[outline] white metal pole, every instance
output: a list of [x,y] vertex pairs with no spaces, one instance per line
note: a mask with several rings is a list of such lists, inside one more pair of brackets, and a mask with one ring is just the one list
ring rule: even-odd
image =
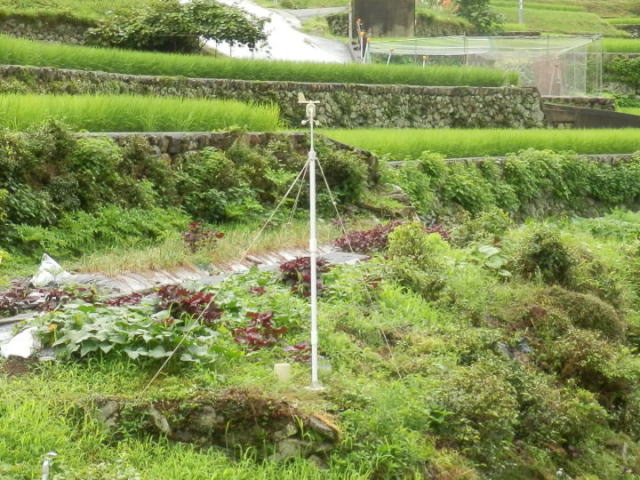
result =
[[310,258],[310,286],[311,316],[311,357],[312,369],[310,390],[322,390],[323,388],[319,381],[318,368],[318,306],[317,302],[318,292],[317,288],[318,280],[317,264],[318,254],[317,236],[316,185],[316,167],[317,155],[315,149],[315,139],[314,134],[316,107],[315,103],[309,102],[306,107],[307,119],[310,129],[309,173],[310,193],[310,238],[309,242]]
[[524,25],[525,21],[524,2],[524,0],[519,0],[519,23],[520,25]]

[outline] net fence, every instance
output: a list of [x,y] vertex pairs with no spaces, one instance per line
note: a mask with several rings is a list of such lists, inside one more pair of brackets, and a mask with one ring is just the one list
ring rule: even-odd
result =
[[423,67],[446,64],[457,65],[486,66],[519,73],[522,86],[536,86],[543,95],[566,96],[576,96],[599,93],[602,85],[602,48],[599,36],[574,36],[570,37],[550,36],[525,37],[521,36],[498,36],[488,37],[449,36],[395,40],[373,40],[369,43],[365,61],[369,63],[404,64],[415,63]]

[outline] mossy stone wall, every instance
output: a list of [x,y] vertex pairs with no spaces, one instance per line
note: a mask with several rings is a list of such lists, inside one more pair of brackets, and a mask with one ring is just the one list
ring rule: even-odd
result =
[[36,67],[14,66],[0,66],[0,93],[127,94],[232,99],[249,102],[278,104],[283,120],[291,127],[298,127],[304,116],[304,110],[298,102],[298,94],[303,93],[308,98],[319,101],[318,118],[322,127],[351,128],[536,128],[545,126],[540,93],[534,88],[496,87],[432,87],[397,85],[377,85],[259,81],[142,76]]

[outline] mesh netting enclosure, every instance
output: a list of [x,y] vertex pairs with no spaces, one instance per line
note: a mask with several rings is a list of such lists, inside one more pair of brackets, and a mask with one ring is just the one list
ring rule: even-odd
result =
[[577,96],[600,92],[602,83],[602,48],[600,38],[595,36],[575,36],[569,37],[549,36],[524,37],[520,36],[469,37],[465,36],[451,36],[397,40],[372,40],[368,45],[366,59],[368,63],[402,64],[415,63],[423,67],[439,64],[485,66],[519,73],[521,86],[537,86],[542,95],[565,96]]

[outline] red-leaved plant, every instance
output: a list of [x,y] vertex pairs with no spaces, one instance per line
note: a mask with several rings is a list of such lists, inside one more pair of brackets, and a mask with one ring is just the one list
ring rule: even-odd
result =
[[172,316],[179,317],[183,314],[187,314],[195,317],[199,317],[203,323],[210,324],[215,322],[221,318],[223,311],[219,305],[214,301],[215,297],[214,293],[194,292],[177,285],[162,286],[158,291],[158,295],[160,299],[159,307],[164,310],[169,310]]
[[281,336],[288,332],[286,327],[275,328],[272,311],[267,313],[247,313],[250,320],[249,326],[245,328],[239,328],[234,331],[234,338],[236,342],[247,347],[248,349],[253,351],[261,349],[265,347],[272,346],[276,344]]
[[307,342],[302,342],[297,344],[285,347],[284,351],[289,354],[293,361],[305,363],[310,361],[311,357],[311,345]]
[[[280,267],[282,281],[291,286],[292,292],[306,296],[310,296],[311,280],[311,264],[310,257],[300,257],[291,261],[283,263]],[[317,259],[317,269],[318,275],[317,286],[318,292],[322,291],[323,285],[320,278],[322,273],[329,271],[329,267],[326,261],[322,259]]]
[[195,253],[202,248],[215,242],[215,241],[224,237],[224,233],[209,229],[205,229],[202,222],[193,222],[188,225],[187,231],[183,233],[183,239],[188,249],[193,253]]
[[[344,251],[351,251],[363,254],[368,254],[384,250],[388,245],[388,237],[398,226],[402,225],[402,222],[397,221],[386,224],[380,225],[372,229],[366,230],[349,232],[346,236],[339,238],[335,241],[335,245],[340,249]],[[448,241],[450,238],[450,234],[441,224],[436,224],[429,227],[425,227],[424,232],[428,234],[435,233],[439,234],[443,239]]]
[[96,299],[96,291],[91,288],[82,287],[76,288],[31,288],[27,282],[13,282],[9,289],[0,293],[0,314],[7,315],[14,315],[26,311],[33,311],[48,312],[56,310],[65,304],[73,300],[79,299],[89,303],[94,303]]

